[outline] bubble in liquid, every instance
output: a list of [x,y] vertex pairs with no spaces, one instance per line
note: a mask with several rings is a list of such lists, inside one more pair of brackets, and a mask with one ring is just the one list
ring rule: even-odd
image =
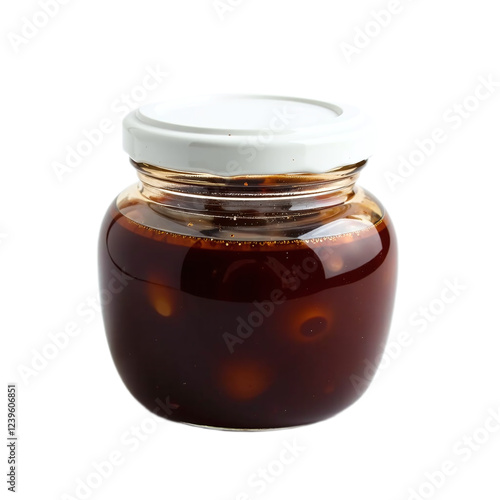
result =
[[157,313],[164,317],[170,317],[173,311],[172,300],[168,288],[160,285],[149,283],[148,286],[148,297],[153,307]]
[[344,265],[344,264],[343,260],[341,256],[337,254],[333,254],[322,264],[327,267],[328,270],[334,273],[336,273],[342,269]]
[[264,392],[271,385],[271,377],[270,370],[262,362],[249,360],[236,360],[225,364],[222,368],[220,375],[221,382],[225,393],[234,399],[241,400],[247,400],[255,398]]
[[332,332],[333,318],[333,312],[331,306],[319,306],[315,305],[310,307],[306,307],[290,315],[288,327],[289,336],[294,340],[300,342],[313,342],[323,338]]
[[314,337],[324,332],[328,325],[326,318],[319,316],[315,316],[310,318],[303,322],[300,326],[300,332],[303,336],[308,337]]

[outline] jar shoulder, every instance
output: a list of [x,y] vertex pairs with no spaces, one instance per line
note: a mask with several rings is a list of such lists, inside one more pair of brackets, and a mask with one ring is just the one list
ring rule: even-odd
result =
[[372,228],[383,221],[390,224],[385,210],[381,202],[372,194],[361,186],[356,186],[351,195],[341,203],[334,203],[320,209],[310,207],[299,198],[295,200],[287,200],[287,206],[280,205],[274,212],[254,210],[251,214],[242,214],[238,209],[238,205],[228,203],[227,209],[212,211],[208,200],[205,206],[199,204],[191,210],[181,209],[143,197],[139,185],[133,185],[121,192],[111,205],[110,212],[115,212],[114,219],[124,217],[137,224],[154,230],[196,238],[208,238],[237,241],[266,241],[298,239],[303,240],[339,236]]

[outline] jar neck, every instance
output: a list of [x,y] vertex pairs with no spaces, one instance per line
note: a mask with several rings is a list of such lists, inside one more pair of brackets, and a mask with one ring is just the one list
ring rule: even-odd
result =
[[275,216],[282,213],[316,211],[321,209],[346,203],[354,194],[354,187],[361,170],[366,164],[366,160],[355,164],[339,167],[325,173],[318,174],[306,173],[302,174],[254,175],[227,177],[175,171],[135,162],[131,160],[132,165],[136,168],[140,182],[139,188],[142,194],[147,200],[170,209],[208,215],[229,216],[234,213],[251,217],[267,216],[271,213]]

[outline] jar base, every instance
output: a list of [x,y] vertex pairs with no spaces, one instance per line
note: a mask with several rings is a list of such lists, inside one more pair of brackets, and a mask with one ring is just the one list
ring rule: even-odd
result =
[[175,421],[175,422],[199,428],[213,430],[218,431],[241,432],[260,432],[273,431],[288,430],[307,426],[312,424],[305,424],[290,426],[281,427],[249,428],[240,428],[222,427],[186,422],[179,421]]

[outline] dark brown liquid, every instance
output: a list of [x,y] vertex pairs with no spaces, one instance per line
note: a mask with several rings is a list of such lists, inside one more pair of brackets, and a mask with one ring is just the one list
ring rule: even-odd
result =
[[344,409],[360,396],[358,380],[363,379],[367,361],[376,364],[388,332],[394,297],[396,262],[395,240],[390,222],[385,217],[376,225],[362,231],[337,237],[302,241],[244,242],[197,238],[166,233],[139,225],[120,214],[112,204],[104,220],[99,247],[100,275],[106,331],[112,355],[120,375],[131,392],[145,407],[169,419],[203,425],[228,428],[276,428],[311,423],[327,418]]

